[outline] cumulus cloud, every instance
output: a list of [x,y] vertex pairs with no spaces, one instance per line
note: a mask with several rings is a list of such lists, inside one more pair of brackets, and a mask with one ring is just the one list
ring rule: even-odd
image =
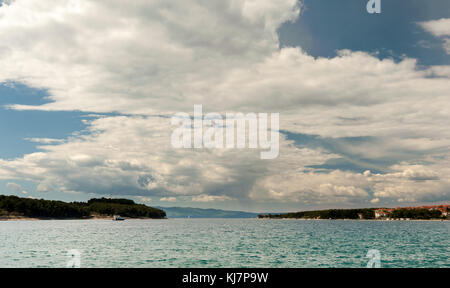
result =
[[231,200],[231,198],[227,196],[223,195],[222,196],[210,195],[200,195],[192,197],[192,201],[195,202],[211,202],[220,201]]
[[441,37],[443,40],[443,48],[445,49],[446,53],[450,55],[450,18],[441,18],[443,19],[420,22],[419,25],[428,32],[437,37]]
[[262,199],[266,201],[299,202],[312,204],[335,203],[383,203],[431,201],[442,201],[450,198],[450,178],[447,174],[449,170],[446,166],[425,167],[421,165],[409,165],[405,163],[401,165],[395,165],[391,167],[392,172],[383,174],[375,174],[368,171],[357,173],[335,170],[330,173],[316,173],[312,171],[307,173],[301,171],[293,172],[289,171],[262,179],[254,186],[250,196],[255,199]]
[[373,199],[369,201],[372,203],[377,203],[381,200],[378,198],[373,198]]
[[450,36],[450,18],[441,18],[443,19],[421,22],[419,23],[424,29],[435,36],[439,37],[444,36]]
[[450,183],[448,159],[425,167],[422,165],[413,165],[405,163],[392,166],[392,172],[385,174],[369,174],[367,180],[371,183],[373,192],[375,197],[387,199],[393,199],[399,202],[410,202],[427,201],[429,202],[447,200],[450,196]]
[[446,53],[450,55],[450,38],[446,38],[445,40],[444,38],[444,42],[443,46],[446,52]]
[[252,111],[266,109],[278,111],[294,110],[317,105],[331,106],[350,104],[358,106],[371,106],[388,102],[392,104],[412,99],[421,100],[424,92],[437,99],[445,97],[448,87],[444,79],[427,79],[425,71],[416,71],[414,59],[406,59],[400,63],[389,60],[381,60],[361,52],[341,51],[339,56],[331,59],[313,58],[298,48],[280,48],[276,30],[285,22],[298,18],[300,6],[297,0],[268,1],[185,1],[180,5],[179,1],[137,1],[132,5],[125,5],[121,2],[83,1],[81,12],[74,13],[65,2],[48,0],[44,1],[17,0],[0,8],[1,62],[0,80],[19,79],[31,86],[48,90],[50,103],[39,106],[13,105],[16,109],[70,110],[147,114],[190,109],[194,103],[206,104],[214,111],[225,111],[238,108]]
[[[0,74],[0,80],[19,79],[31,86],[48,89],[52,103],[37,107],[15,105],[15,109],[79,110],[101,112],[117,111],[121,112],[146,114],[162,110],[173,111],[197,101],[201,103],[213,97],[207,88],[218,86],[235,67],[242,67],[261,60],[278,49],[277,28],[284,22],[296,19],[300,8],[298,0],[268,1],[243,0],[239,1],[150,1],[139,0],[130,5],[117,1],[80,1],[80,8],[76,11],[65,1],[48,0],[44,1],[17,0],[0,8],[0,30],[3,68]],[[18,61],[25,65],[17,65]]]
[[150,197],[140,196],[136,196],[136,198],[143,202],[150,203],[148,202],[152,202],[152,199]]
[[290,166],[294,168],[304,165],[320,164],[334,155],[308,149],[298,149],[290,142],[281,137],[281,148],[284,154],[270,163],[260,159],[258,149],[214,149],[210,150],[194,149],[175,149],[170,145],[171,124],[166,117],[128,116],[94,118],[89,122],[88,131],[85,135],[71,137],[68,141],[59,144],[42,146],[43,151],[30,154],[14,160],[0,160],[0,177],[22,179],[37,182],[39,191],[75,191],[89,193],[149,196],[153,195],[163,197],[188,196],[205,194],[228,195],[223,200],[231,198],[246,198],[248,189],[257,178]]
[[[41,151],[11,160],[0,160],[0,178],[28,180],[37,183],[37,190],[128,195],[142,197],[156,196],[162,201],[184,196],[195,202],[214,202],[241,201],[323,204],[343,203],[355,205],[404,201],[445,200],[449,198],[447,169],[450,140],[449,123],[450,68],[446,66],[418,69],[415,59],[406,58],[399,62],[356,51],[342,50],[333,58],[314,58],[298,47],[280,48],[277,31],[281,24],[299,18],[301,4],[295,0],[270,1],[266,0],[207,1],[197,0],[134,1],[132,5],[119,1],[80,1],[78,7],[56,0],[17,0],[0,7],[1,63],[0,82],[10,80],[48,91],[48,103],[41,105],[10,105],[11,110],[77,110],[94,113],[119,112],[118,116],[92,114],[83,120],[87,126],[86,133],[63,139],[31,138],[27,140],[47,145],[40,146]],[[169,116],[174,112],[191,112],[194,104],[203,104],[205,112],[280,112],[280,128],[293,134],[314,135],[343,146],[335,150],[327,146],[302,145],[281,134],[279,158],[269,161],[261,161],[257,150],[224,150],[171,149],[170,140],[171,128]],[[370,159],[383,174],[310,168],[340,156],[359,161]],[[447,19],[422,24],[423,28],[439,37],[446,37]],[[344,137],[361,137],[369,140],[359,143],[332,141]]]
[[28,192],[22,188],[22,186],[16,183],[10,182],[6,184],[7,187],[12,190],[16,192],[19,192],[24,194],[28,194]]
[[176,202],[177,200],[177,198],[175,197],[164,197],[159,199],[161,200],[159,201],[168,202]]
[[258,181],[252,190],[250,197],[255,200],[259,198],[266,200],[264,201],[298,202],[310,204],[335,203],[364,202],[369,196],[368,192],[364,189],[368,187],[364,175],[336,170],[330,173],[316,173],[313,171],[308,172],[298,171],[286,171],[276,175],[272,175]]

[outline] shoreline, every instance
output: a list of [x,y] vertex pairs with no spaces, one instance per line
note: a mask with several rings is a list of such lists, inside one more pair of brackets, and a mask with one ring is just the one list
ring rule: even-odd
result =
[[397,221],[401,222],[418,221],[439,222],[450,221],[450,219],[407,219],[409,220],[403,219],[404,220],[398,219],[392,219],[388,220],[384,219],[319,219],[299,218],[258,218],[258,220],[299,220],[310,221],[308,220],[317,221],[334,221],[338,220],[343,221],[365,221],[384,222],[388,222]]
[[[86,218],[37,218],[33,217],[17,216],[0,216],[0,222],[17,221],[36,221],[57,220],[61,221],[68,220],[113,220],[113,216],[94,216]],[[166,220],[163,218],[124,218],[127,220]]]
[[[292,220],[311,221],[360,221],[365,222],[369,221],[376,222],[443,222],[450,221],[450,219],[407,219],[409,220],[392,219],[388,220],[384,219],[319,219],[297,218],[124,218],[127,220],[156,220],[191,219],[239,219],[268,220],[281,220],[285,221],[287,220],[294,221]],[[0,222],[17,221],[36,221],[57,220],[61,221],[68,220],[112,220],[113,216],[101,216],[97,215],[92,217],[84,218],[38,218],[19,216],[0,216]]]

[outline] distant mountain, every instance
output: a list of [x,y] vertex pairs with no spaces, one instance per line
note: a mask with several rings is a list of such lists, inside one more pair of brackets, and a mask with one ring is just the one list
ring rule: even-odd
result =
[[232,211],[216,209],[207,209],[184,207],[156,207],[165,211],[168,218],[257,218],[259,213],[254,213],[238,211]]

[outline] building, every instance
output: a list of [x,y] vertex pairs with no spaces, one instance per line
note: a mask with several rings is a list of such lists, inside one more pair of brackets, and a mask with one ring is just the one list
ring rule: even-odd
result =
[[375,211],[375,218],[388,218],[389,214],[394,210],[392,209],[378,209],[376,210]]

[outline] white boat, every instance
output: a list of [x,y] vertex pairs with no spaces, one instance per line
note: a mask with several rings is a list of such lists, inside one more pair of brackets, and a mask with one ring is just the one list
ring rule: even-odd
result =
[[113,217],[113,221],[123,221],[126,219],[124,218],[119,215],[114,215]]

